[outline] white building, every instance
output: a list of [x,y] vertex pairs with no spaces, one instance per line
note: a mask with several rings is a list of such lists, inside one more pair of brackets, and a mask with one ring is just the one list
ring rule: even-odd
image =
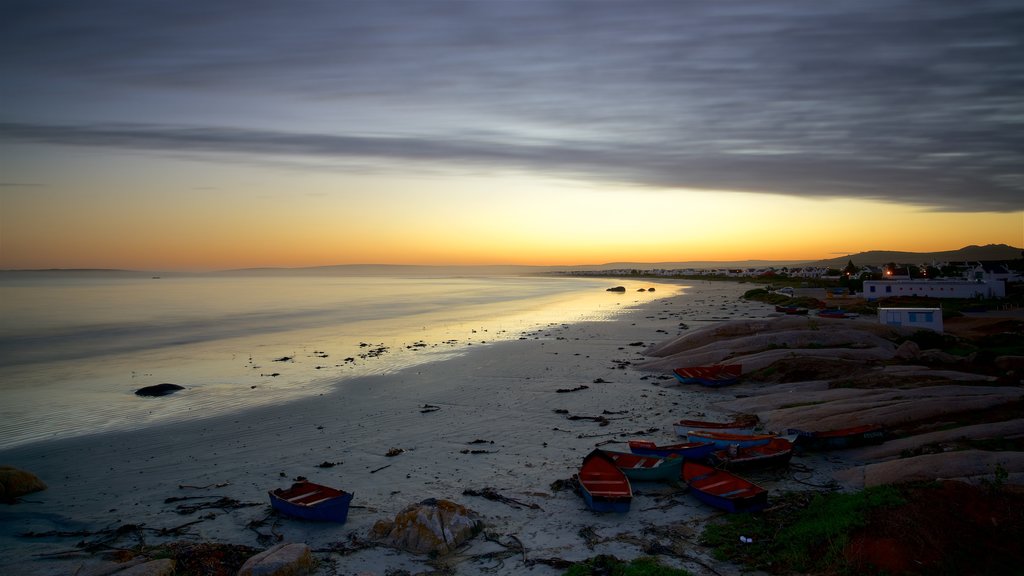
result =
[[944,298],[1005,298],[1005,283],[1001,281],[932,280],[871,280],[863,282],[863,297],[868,301],[892,297],[909,296]]
[[942,333],[943,329],[942,312],[940,308],[878,308],[878,317],[881,324],[898,327],[905,327],[927,329]]

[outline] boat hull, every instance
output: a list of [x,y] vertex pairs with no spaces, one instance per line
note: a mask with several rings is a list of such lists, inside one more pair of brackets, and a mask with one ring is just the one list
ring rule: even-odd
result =
[[680,456],[687,460],[698,460],[704,458],[710,454],[715,448],[714,444],[707,442],[689,442],[680,444],[664,445],[660,446],[656,445],[652,442],[642,441],[629,441],[629,448],[632,453],[642,455],[656,456],[666,458],[675,455]]
[[670,455],[665,457],[622,452],[606,451],[604,453],[611,457],[615,464],[631,482],[636,481],[676,481],[680,476],[683,458],[677,455]]
[[685,462],[683,470],[683,478],[687,483],[695,497],[709,505],[731,513],[760,511],[767,507],[767,490],[731,473],[692,462]]
[[350,504],[354,494],[307,482],[297,482],[287,489],[276,489],[268,492],[272,507],[277,511],[285,515],[295,518],[313,521],[324,521],[342,523],[346,522]]
[[819,432],[813,432],[796,429],[789,429],[787,433],[796,435],[795,445],[801,450],[820,451],[835,450],[869,445],[882,444],[885,440],[885,431],[881,426],[867,425],[857,427]]
[[736,364],[725,365],[718,364],[707,366],[683,367],[673,369],[673,376],[682,384],[699,384],[708,387],[720,387],[735,383],[741,374],[741,366]]
[[711,443],[715,446],[715,450],[727,449],[730,445],[735,445],[741,448],[746,448],[768,444],[773,439],[778,436],[767,434],[752,434],[748,435],[740,434],[730,434],[701,431],[688,431],[686,437],[689,442],[706,442]]
[[709,455],[707,463],[717,468],[733,471],[744,470],[762,469],[787,465],[791,459],[793,452],[793,443],[784,438],[777,438],[764,445],[745,448],[739,448],[734,451],[730,449],[716,451]]
[[733,434],[753,434],[754,427],[756,426],[756,418],[741,420],[736,420],[726,423],[712,422],[696,420],[681,420],[673,423],[673,428],[676,434],[681,437],[686,437],[689,431],[709,431]]
[[596,512],[605,512],[624,513],[629,511],[632,498],[632,488],[626,475],[617,467],[611,458],[599,450],[593,450],[585,459],[576,478],[581,494],[587,507]]

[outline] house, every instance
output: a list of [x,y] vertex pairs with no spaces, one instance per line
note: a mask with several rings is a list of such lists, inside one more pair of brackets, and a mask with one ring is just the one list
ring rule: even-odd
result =
[[943,333],[943,323],[942,312],[940,308],[878,308],[878,316],[880,323],[890,326],[928,329],[939,333]]
[[1004,298],[1006,293],[1006,284],[1002,281],[975,281],[938,279],[940,280],[869,280],[864,282],[862,295],[867,301],[885,298],[904,296],[933,297],[938,298]]

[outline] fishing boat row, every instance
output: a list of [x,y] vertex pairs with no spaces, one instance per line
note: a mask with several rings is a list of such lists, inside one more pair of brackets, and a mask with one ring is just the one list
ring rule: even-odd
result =
[[[764,509],[767,504],[767,490],[730,472],[678,457],[663,458],[612,452],[596,449],[585,457],[579,472],[575,477],[581,495],[587,507],[596,512],[624,513],[629,511],[633,496],[631,477],[636,480],[666,479],[681,480],[687,484],[696,498],[712,506],[731,512],[750,512]],[[657,469],[657,476],[646,473]],[[666,476],[671,471],[670,478]]]

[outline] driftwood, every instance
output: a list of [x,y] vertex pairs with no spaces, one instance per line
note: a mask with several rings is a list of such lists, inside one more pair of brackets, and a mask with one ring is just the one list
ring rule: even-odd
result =
[[580,385],[573,388],[564,388],[556,389],[556,393],[567,393],[584,390],[588,389],[589,387],[585,385]]
[[540,506],[536,504],[523,502],[501,495],[494,488],[486,487],[480,490],[469,489],[463,490],[463,495],[483,497],[489,500],[500,502],[516,508],[523,507],[534,509],[543,510]]

